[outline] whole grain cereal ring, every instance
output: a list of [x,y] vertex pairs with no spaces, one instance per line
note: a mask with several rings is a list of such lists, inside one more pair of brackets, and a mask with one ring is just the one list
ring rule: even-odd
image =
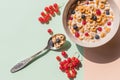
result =
[[107,1],[108,0],[100,0],[100,2],[105,4]]
[[99,3],[99,0],[96,0],[96,4],[98,7]]
[[103,38],[107,35],[103,32],[101,32],[100,37]]
[[107,28],[109,27],[105,28],[105,30],[108,34],[110,32],[111,28]]
[[100,16],[101,17],[97,17],[97,21],[99,24],[102,20],[102,17]]
[[84,14],[85,10],[84,6],[79,6],[79,10],[82,14],[83,12]]
[[105,4],[103,3],[101,3],[100,6],[101,9],[104,9],[105,8]]

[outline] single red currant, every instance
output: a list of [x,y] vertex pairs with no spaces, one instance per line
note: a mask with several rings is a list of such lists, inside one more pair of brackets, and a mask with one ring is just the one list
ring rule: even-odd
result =
[[42,23],[46,22],[45,21],[44,18],[40,17],[37,19]]
[[107,22],[107,25],[110,26],[111,26],[111,22]]
[[80,36],[79,32],[75,32],[75,37],[79,38],[78,37]]
[[101,29],[103,28],[99,27],[96,29],[101,32],[103,30]]
[[86,23],[86,20],[83,20],[82,23],[84,25],[86,25],[87,21]]
[[61,60],[60,56],[58,56],[55,58],[59,61],[61,61]]
[[88,38],[89,34],[90,33],[85,33],[85,37],[86,35]]
[[59,7],[57,3],[54,3],[53,6],[55,9],[58,9]]
[[41,12],[41,14],[44,18],[46,16],[45,12]]
[[63,57],[67,57],[67,53],[64,51],[61,52],[61,53]]
[[44,11],[45,10],[48,14],[50,11],[49,7],[45,7]]
[[97,8],[96,13],[99,17],[101,15],[101,11],[98,9]]
[[53,34],[53,33],[52,29],[48,29],[47,31],[49,34]]

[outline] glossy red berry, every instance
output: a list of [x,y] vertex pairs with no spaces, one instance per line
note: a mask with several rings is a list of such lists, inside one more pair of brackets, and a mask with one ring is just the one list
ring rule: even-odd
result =
[[42,23],[46,22],[45,21],[43,17],[39,17],[38,20]]
[[107,25],[110,26],[111,26],[111,22],[107,22]]
[[45,12],[41,12],[41,16],[45,17],[46,16]]
[[54,8],[51,4],[49,7],[50,10],[54,11]]
[[63,57],[67,57],[67,53],[64,51],[61,52],[61,53]]
[[53,34],[53,33],[52,29],[48,29],[47,31],[49,34]]
[[50,11],[50,13],[52,16],[56,16],[55,15],[54,11]]
[[103,30],[101,29],[103,28],[99,27],[96,29],[101,32]]
[[57,3],[54,3],[53,5],[55,9],[58,9],[59,7]]
[[58,56],[55,58],[59,61],[61,61],[61,60],[60,56]]
[[99,17],[101,15],[101,11],[98,9],[97,8],[96,13]]
[[88,37],[89,35],[89,33],[85,33],[85,36]]
[[44,11],[45,10],[48,14],[50,11],[49,7],[45,7]]
[[69,20],[73,20],[73,16],[72,18],[70,15]]
[[79,38],[78,37],[80,36],[79,32],[75,32],[75,37]]
[[82,21],[82,25],[86,25],[87,22],[84,20]]

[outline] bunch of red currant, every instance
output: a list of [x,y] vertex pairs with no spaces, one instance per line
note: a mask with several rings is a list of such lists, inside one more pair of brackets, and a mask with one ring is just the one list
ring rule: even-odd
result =
[[77,71],[81,65],[81,64],[80,60],[76,57],[66,57],[68,56],[66,52],[64,51],[60,54],[63,54],[61,55],[65,58],[62,62],[60,56],[57,56],[56,58],[59,62],[59,66],[60,64],[59,68],[62,72],[66,73],[68,78],[73,79],[76,77],[77,73]]
[[41,12],[41,16],[37,19],[42,23],[48,23],[49,21],[50,19],[51,21],[51,16],[55,16],[55,13],[59,14],[59,7],[57,3],[54,3],[54,4],[44,8],[45,11],[46,12],[42,11],[44,12]]

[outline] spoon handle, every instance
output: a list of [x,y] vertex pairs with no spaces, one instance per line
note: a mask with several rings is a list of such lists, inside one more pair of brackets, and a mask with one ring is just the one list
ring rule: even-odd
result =
[[15,65],[10,71],[12,72],[10,73],[14,73],[24,68],[25,67],[33,60],[37,57],[38,57],[41,52],[49,48],[47,47],[44,48],[44,49],[38,52],[32,56],[23,60]]

